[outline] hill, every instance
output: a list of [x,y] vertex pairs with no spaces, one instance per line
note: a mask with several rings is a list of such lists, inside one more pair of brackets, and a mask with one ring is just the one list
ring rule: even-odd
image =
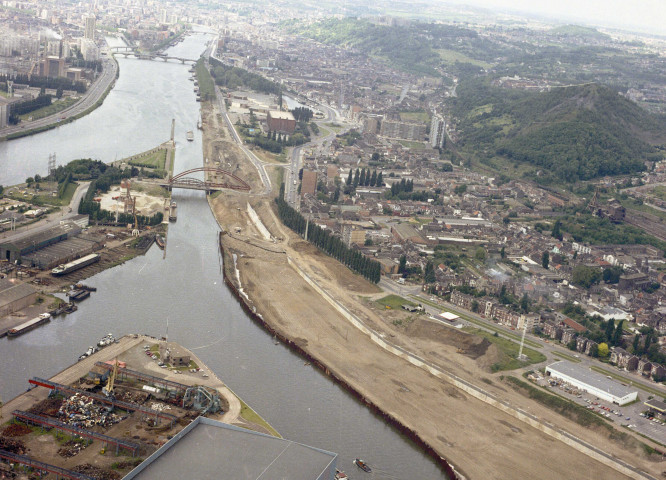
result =
[[645,111],[610,88],[594,84],[556,89],[546,93],[520,92],[497,88],[477,79],[459,89],[459,98],[454,100],[454,112],[461,121],[459,126],[465,143],[473,150],[491,152],[515,162],[527,163],[541,170],[541,175],[556,180],[570,182],[608,175],[631,174],[645,169],[644,161],[664,158],[654,146],[666,144],[666,121]]
[[603,40],[608,40],[612,37],[593,28],[574,25],[565,25],[551,29],[548,33],[554,36],[576,37]]

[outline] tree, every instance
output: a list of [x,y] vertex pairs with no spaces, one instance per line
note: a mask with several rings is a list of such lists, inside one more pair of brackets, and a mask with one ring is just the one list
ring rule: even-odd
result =
[[544,269],[548,269],[549,265],[549,253],[546,251],[544,251],[542,255],[542,261],[541,259],[542,266]]
[[605,332],[605,337],[607,341],[611,342],[612,339],[614,335],[615,329],[615,324],[614,319],[609,319],[606,325]]
[[504,246],[501,248],[500,255],[501,259],[504,259],[506,255],[505,251],[505,247]]
[[62,97],[63,93],[63,89],[62,87],[58,87],[56,91],[56,98],[59,99]]
[[621,320],[617,326],[613,335],[612,342],[610,343],[614,346],[621,346],[622,341],[623,325],[624,320]]
[[553,226],[552,232],[551,233],[552,237],[556,238],[556,239],[560,240],[564,239],[561,233],[561,221],[558,219]]
[[521,299],[520,308],[521,306],[521,311],[524,313],[529,313],[529,298],[526,292]]
[[359,185],[360,177],[360,172],[358,168],[357,168],[355,172],[354,178],[352,184],[354,188],[358,186]]
[[607,268],[603,270],[603,279],[605,283],[610,284],[617,284],[623,271],[622,267],[616,266],[612,266],[614,267]]
[[576,351],[577,343],[576,339],[575,338],[573,339],[567,343],[567,348],[572,351]]
[[33,182],[34,184],[34,180],[35,181],[33,177],[28,177],[25,182],[29,188]]
[[358,184],[361,186],[363,186],[365,185],[366,175],[366,170],[364,167],[361,171],[361,172]]
[[346,185],[348,185],[348,186],[352,184],[353,176],[352,168],[351,170],[350,168],[348,176],[346,180]]
[[373,153],[371,157],[371,161],[374,162],[378,162],[380,160],[380,156],[378,152],[373,152]]
[[634,338],[632,344],[632,353],[635,355],[639,355],[641,354],[640,347],[640,335],[635,333]]
[[592,345],[591,349],[590,347],[590,351],[589,355],[592,357],[596,357],[595,358],[599,356],[598,345]]
[[477,313],[479,309],[479,303],[477,300],[473,300],[471,304],[471,308],[474,313]]
[[454,194],[459,195],[460,195],[464,194],[467,190],[467,185],[463,184],[461,185],[459,185],[454,188]]
[[377,176],[376,186],[380,187],[383,186],[382,172],[380,171]]
[[599,282],[601,278],[601,274],[598,269],[594,267],[590,267],[583,265],[578,265],[573,269],[572,276],[572,283],[576,285],[581,286],[587,289],[593,285]]
[[400,274],[404,274],[406,270],[406,260],[407,260],[405,255],[402,255],[399,259],[399,264],[398,273]]
[[609,354],[609,346],[605,343],[600,343],[598,346],[598,356],[602,358],[607,358]]
[[428,261],[425,266],[424,279],[426,283],[433,283],[436,281],[436,277],[434,267],[432,261]]
[[475,252],[475,258],[480,261],[485,261],[486,257],[486,252],[484,248],[482,247],[478,247]]

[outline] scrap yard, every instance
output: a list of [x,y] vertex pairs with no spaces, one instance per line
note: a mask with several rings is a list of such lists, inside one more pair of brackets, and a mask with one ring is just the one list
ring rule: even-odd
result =
[[145,336],[129,335],[87,357],[50,379],[34,377],[28,380],[30,387],[26,392],[2,406],[3,425],[0,431],[0,458],[6,462],[0,478],[35,478],[52,473],[57,478],[119,480],[198,416],[204,416],[261,431],[261,426],[244,422],[240,417],[240,400],[190,352],[175,344]]

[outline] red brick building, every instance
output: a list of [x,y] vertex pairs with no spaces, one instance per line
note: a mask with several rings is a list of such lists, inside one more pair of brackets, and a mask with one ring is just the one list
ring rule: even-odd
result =
[[290,112],[285,112],[273,110],[270,110],[267,115],[267,122],[268,130],[282,133],[293,134],[295,130],[296,120]]

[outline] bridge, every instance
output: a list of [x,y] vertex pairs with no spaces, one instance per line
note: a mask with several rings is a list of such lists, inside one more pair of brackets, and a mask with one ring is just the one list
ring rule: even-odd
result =
[[110,47],[110,51],[114,54],[118,54],[122,55],[126,58],[132,56],[142,60],[153,60],[162,59],[165,63],[169,60],[177,60],[184,64],[188,62],[195,64],[197,63],[197,59],[191,59],[182,57],[172,56],[162,53],[138,53],[132,46],[116,46],[114,47]]
[[[169,178],[167,182],[160,183],[161,186],[170,190],[174,188],[201,190],[208,192],[218,191],[228,189],[249,192],[251,188],[244,180],[228,171],[219,168],[209,167],[198,167],[200,168],[191,169]],[[204,179],[208,173],[208,180],[202,180],[189,176],[200,172],[204,172]]]

